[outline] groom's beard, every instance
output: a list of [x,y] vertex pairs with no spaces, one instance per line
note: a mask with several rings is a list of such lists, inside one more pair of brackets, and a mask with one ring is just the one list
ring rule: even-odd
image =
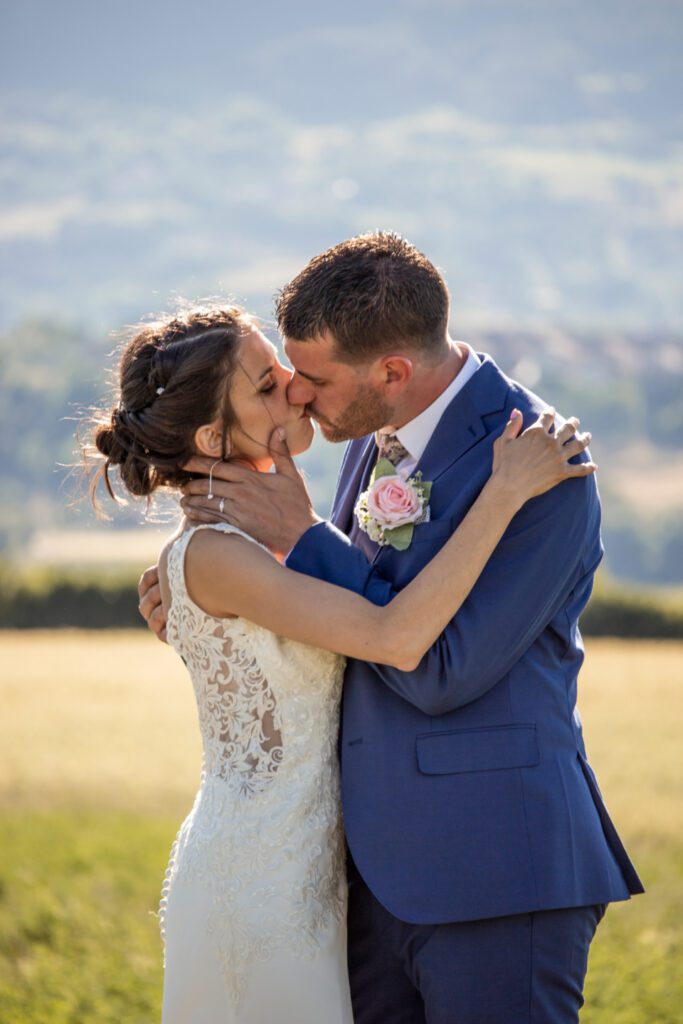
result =
[[340,416],[337,422],[333,422],[320,414],[311,406],[307,406],[306,413],[316,420],[325,439],[332,442],[340,442],[362,437],[372,433],[391,422],[392,409],[369,384],[360,384],[354,398]]

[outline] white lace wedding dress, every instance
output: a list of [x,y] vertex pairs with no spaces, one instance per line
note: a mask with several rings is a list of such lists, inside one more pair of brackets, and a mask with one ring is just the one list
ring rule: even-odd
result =
[[285,639],[243,619],[212,619],[191,601],[185,585],[184,561],[188,543],[196,529],[213,528],[230,534],[242,532],[223,524],[185,531],[169,550],[167,565],[171,602],[168,618],[168,640],[185,661],[194,685],[203,744],[203,777],[192,810],[181,827],[171,853],[159,914],[166,952],[162,1024],[352,1024],[346,965],[346,888],[336,745],[343,661],[339,656]]

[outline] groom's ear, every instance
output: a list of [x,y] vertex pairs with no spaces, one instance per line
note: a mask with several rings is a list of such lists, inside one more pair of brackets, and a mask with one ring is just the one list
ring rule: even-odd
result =
[[377,360],[378,377],[387,398],[395,399],[401,396],[414,374],[414,363],[408,356],[401,354],[388,354]]

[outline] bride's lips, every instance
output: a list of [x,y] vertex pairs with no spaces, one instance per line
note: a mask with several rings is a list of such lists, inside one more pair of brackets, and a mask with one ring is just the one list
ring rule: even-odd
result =
[[332,426],[333,425],[330,420],[318,413],[313,409],[307,405],[305,414],[308,418],[320,423],[325,424]]
[[[297,426],[303,422],[310,422],[311,418],[307,411],[302,411],[300,415],[295,419],[291,420],[289,424],[289,428],[292,428]],[[286,426],[285,429],[288,429]]]

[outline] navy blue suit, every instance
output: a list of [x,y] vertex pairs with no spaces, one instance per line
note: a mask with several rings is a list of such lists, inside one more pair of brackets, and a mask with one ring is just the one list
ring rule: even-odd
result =
[[[603,905],[642,891],[642,886],[610,820],[586,755],[576,704],[577,677],[584,655],[577,621],[590,596],[594,573],[602,557],[599,498],[594,477],[571,480],[527,503],[515,517],[466,602],[413,672],[350,660],[345,679],[340,747],[345,828],[358,882],[398,925],[434,926],[489,921],[521,915]],[[352,508],[372,469],[377,452],[373,437],[351,442],[345,454],[330,522],[311,527],[288,556],[288,567],[361,593],[377,604],[385,604],[431,560],[463,518],[490,474],[493,444],[516,406],[523,412],[525,427],[546,407],[540,399],[503,375],[491,358],[481,354],[482,365],[446,409],[417,467],[432,482],[430,522],[418,525],[407,551],[375,546],[356,526]],[[479,1020],[511,1024],[519,1018],[501,1006],[500,1016],[450,1016],[435,1011],[428,1020]],[[357,1011],[358,1019],[383,1019]],[[571,1020],[556,1014],[538,1019]],[[384,1024],[400,1019],[384,1015]],[[407,1020],[420,1020],[417,1009]]]

